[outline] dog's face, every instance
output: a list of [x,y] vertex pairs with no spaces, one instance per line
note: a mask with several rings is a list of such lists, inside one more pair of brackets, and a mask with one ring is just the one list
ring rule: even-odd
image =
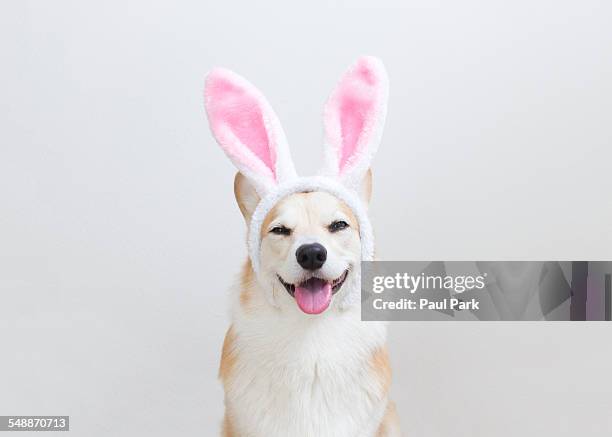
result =
[[[358,267],[361,259],[361,245],[358,221],[349,207],[343,202],[334,196],[325,192],[308,192],[290,195],[283,199],[268,213],[261,228],[260,273],[259,279],[264,287],[270,287],[279,305],[297,307],[307,314],[320,314],[329,307],[336,295],[341,295],[349,285],[355,286],[355,275],[350,274]],[[259,199],[247,180],[240,173],[236,175],[235,188],[236,197],[247,223]],[[371,176],[368,171],[363,190],[364,199],[369,200]]]

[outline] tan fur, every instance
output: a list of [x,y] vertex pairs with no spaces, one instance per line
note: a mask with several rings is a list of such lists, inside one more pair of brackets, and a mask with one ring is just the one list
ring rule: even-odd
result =
[[351,208],[343,202],[340,202],[340,209],[348,218],[348,224],[352,227],[359,231],[359,225],[358,221]]
[[[222,381],[224,386],[227,387],[228,382],[234,370],[237,361],[238,355],[236,348],[236,336],[232,325],[230,326],[225,337],[222,349],[220,366],[219,371],[219,377]],[[234,430],[231,417],[228,410],[226,409],[222,425],[221,437],[236,437],[237,435]],[[250,262],[245,265],[245,270],[248,265],[250,271]]]
[[222,426],[222,430],[221,437],[237,437],[237,436],[233,430],[233,426],[231,420],[229,416],[226,411],[223,422]]
[[[263,238],[269,231],[270,224],[278,217],[280,211],[284,208],[286,204],[290,202],[300,204],[306,215],[307,221],[310,223],[317,223],[319,211],[316,206],[317,199],[315,199],[317,192],[308,192],[304,193],[296,193],[289,196],[282,200],[271,209],[266,216],[261,227],[261,238]],[[339,207],[338,208],[347,216],[349,225],[359,231],[359,227],[357,219],[351,208],[343,202],[338,200]]]
[[272,221],[276,219],[279,210],[282,203],[287,200],[285,198],[284,200],[275,205],[268,213],[264,219],[260,231],[260,238],[264,238],[267,233],[269,232],[269,228]]
[[250,223],[251,217],[260,199],[254,188],[242,174],[238,172],[235,176],[234,183],[234,192],[237,203],[241,212],[247,223]]
[[379,382],[384,394],[388,392],[391,382],[391,368],[387,348],[385,347],[381,347],[374,351],[372,355],[370,360],[370,364],[377,380]]
[[376,434],[376,437],[388,437],[396,435],[399,435],[399,419],[394,402],[390,401],[389,400],[386,411],[380,426]]
[[361,185],[361,195],[364,200],[368,203],[370,202],[372,194],[372,173],[371,169],[368,169],[368,170],[364,177],[363,181]]
[[223,343],[219,373],[219,377],[225,385],[227,382],[235,366],[237,359],[237,352],[235,347],[236,337],[232,326],[231,325],[227,332]]
[[254,280],[254,272],[252,268],[251,261],[249,258],[245,263],[241,272],[240,279],[240,293],[239,297],[242,308],[247,311],[249,307],[249,303],[253,300],[252,289],[251,285]]

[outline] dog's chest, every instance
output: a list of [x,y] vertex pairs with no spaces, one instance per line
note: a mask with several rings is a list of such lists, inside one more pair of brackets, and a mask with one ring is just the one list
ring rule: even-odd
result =
[[235,419],[235,426],[240,435],[273,437],[278,436],[373,436],[386,406],[386,396],[373,370],[370,360],[372,351],[384,344],[384,325],[356,323],[354,317],[338,320],[331,318],[322,323],[309,325],[277,326],[254,326],[247,324],[236,328],[240,330],[251,329],[239,333],[238,358],[233,376],[226,384],[226,401],[230,413]]

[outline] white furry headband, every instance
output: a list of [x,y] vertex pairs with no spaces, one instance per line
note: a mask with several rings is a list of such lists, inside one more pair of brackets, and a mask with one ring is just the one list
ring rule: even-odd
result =
[[326,104],[324,114],[325,136],[324,164],[319,176],[311,177],[299,177],[296,173],[282,128],[276,115],[262,94],[245,79],[226,69],[215,69],[207,75],[205,87],[205,106],[212,132],[220,146],[238,169],[254,186],[261,199],[251,219],[249,231],[249,253],[255,272],[259,272],[260,229],[267,213],[284,197],[297,192],[314,191],[326,191],[342,200],[352,209],[360,224],[361,254],[362,260],[372,260],[374,249],[372,230],[363,202],[357,193],[379,144],[385,119],[388,94],[388,82],[385,69],[381,61],[372,57],[361,57],[342,77]]

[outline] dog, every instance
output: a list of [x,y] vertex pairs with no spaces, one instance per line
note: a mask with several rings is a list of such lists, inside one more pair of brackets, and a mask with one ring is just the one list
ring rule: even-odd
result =
[[386,74],[380,60],[363,56],[344,75],[325,108],[326,162],[322,177],[297,178],[278,119],[259,91],[242,78],[227,70],[215,70],[207,77],[205,95],[207,113],[214,136],[238,169],[234,182],[234,195],[248,228],[249,258],[244,265],[231,299],[231,323],[223,343],[219,375],[225,391],[225,413],[220,434],[225,437],[394,437],[400,435],[398,417],[389,396],[391,373],[386,345],[386,325],[382,322],[362,322],[360,318],[360,262],[373,259],[373,237],[366,210],[371,197],[372,175],[368,165],[378,145],[386,108]]

